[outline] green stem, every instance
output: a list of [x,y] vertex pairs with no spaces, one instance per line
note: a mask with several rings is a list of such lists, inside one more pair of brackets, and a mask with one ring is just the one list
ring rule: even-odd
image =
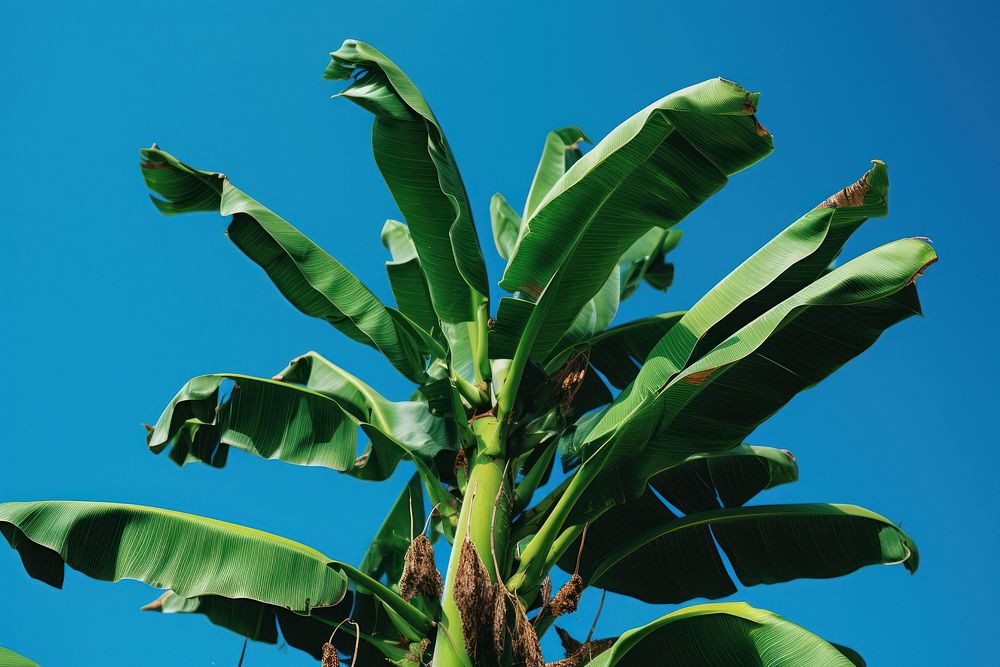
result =
[[337,561],[331,561],[334,566],[344,571],[347,577],[360,587],[365,588],[414,628],[420,636],[429,636],[434,628],[434,622],[418,609],[404,599],[397,593],[380,582],[354,567],[345,563]]
[[442,605],[442,617],[439,625],[433,664],[437,667],[469,667],[471,662],[465,650],[461,627],[461,616],[454,600],[454,590],[461,546],[468,535],[493,581],[497,578],[491,546],[495,546],[497,554],[504,554],[509,530],[509,518],[506,511],[498,510],[495,525],[497,535],[492,532],[493,506],[505,483],[502,461],[486,455],[485,450],[496,450],[496,443],[489,442],[498,436],[495,419],[486,417],[472,421],[472,428],[477,437],[478,445],[470,466],[470,475],[456,530],[454,545],[450,556]]
[[517,573],[510,578],[507,583],[509,589],[513,591],[521,589],[531,590],[539,583],[545,570],[549,554],[573,508],[591,482],[595,479],[602,468],[604,456],[599,455],[583,464],[574,476],[562,496],[535,535],[527,545],[521,557],[521,564]]
[[485,299],[477,306],[476,317],[476,334],[474,355],[475,377],[477,384],[481,382],[485,385],[491,375],[488,351],[488,338],[489,302]]
[[454,383],[461,395],[475,408],[481,408],[488,404],[489,398],[485,391],[478,388],[473,385],[456,373],[452,375]]
[[547,286],[542,295],[535,304],[523,331],[517,347],[505,381],[497,398],[497,416],[500,423],[504,425],[512,410],[524,371],[529,361],[534,345],[551,305],[552,299],[546,299],[545,295],[558,286],[562,272],[557,272]]
[[553,440],[546,448],[516,488],[513,514],[519,513],[530,503],[535,492],[555,454],[557,447],[557,441]]

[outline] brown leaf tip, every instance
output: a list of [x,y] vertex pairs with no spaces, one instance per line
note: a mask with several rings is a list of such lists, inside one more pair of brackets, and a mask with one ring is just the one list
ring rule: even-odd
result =
[[868,175],[866,172],[858,181],[835,193],[821,203],[817,208],[839,208],[858,207],[863,205],[865,194],[869,191]]
[[916,282],[917,279],[920,278],[928,267],[938,261],[938,257],[934,257],[922,265],[909,279],[906,284],[908,286]]

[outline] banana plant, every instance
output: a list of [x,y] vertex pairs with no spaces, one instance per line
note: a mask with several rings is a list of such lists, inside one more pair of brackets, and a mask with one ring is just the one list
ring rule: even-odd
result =
[[[147,434],[147,447],[182,466],[195,461],[223,469],[232,450],[298,465],[321,466],[359,479],[383,483],[403,464],[413,473],[357,566],[273,534],[164,509],[108,503],[52,501],[0,503],[0,529],[32,577],[60,587],[65,565],[100,580],[137,579],[165,592],[144,608],[159,613],[195,613],[255,641],[288,643],[328,665],[491,666],[763,665],[788,667],[864,665],[863,658],[770,612],[731,602],[673,608],[692,600],[725,598],[745,586],[841,576],[873,564],[918,569],[918,547],[900,527],[870,510],[846,504],[747,504],[769,488],[799,479],[792,452],[747,442],[758,425],[872,345],[886,329],[921,311],[914,282],[937,256],[925,239],[906,237],[835,265],[845,242],[867,219],[887,215],[888,176],[882,161],[793,222],[689,308],[615,324],[619,304],[643,284],[665,291],[675,276],[667,257],[682,238],[677,225],[738,173],[772,153],[772,136],[756,117],[759,96],[724,78],[705,81],[654,101],[595,144],[577,127],[558,128],[547,136],[521,212],[498,193],[488,205],[497,252],[507,263],[498,286],[509,294],[494,303],[470,202],[452,149],[423,95],[397,65],[369,44],[348,39],[332,56],[324,77],[347,84],[338,94],[371,114],[374,158],[401,215],[381,229],[394,305],[385,303],[340,262],[277,214],[242,191],[221,172],[196,168],[154,145],[141,151],[141,170],[156,209],[167,215],[212,211],[230,219],[225,233],[297,309],[376,350],[415,387],[403,400],[392,400],[314,351],[303,353],[270,378],[228,373],[201,374],[182,386]],[[668,606],[663,617],[614,638],[579,641],[560,629],[566,656],[544,658],[539,641],[561,615],[573,613],[588,587]]]

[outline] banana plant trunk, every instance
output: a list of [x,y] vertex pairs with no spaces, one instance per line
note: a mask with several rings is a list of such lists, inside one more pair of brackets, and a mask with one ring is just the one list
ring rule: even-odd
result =
[[467,653],[462,631],[462,618],[454,597],[462,544],[467,538],[472,542],[493,583],[498,581],[497,567],[503,567],[510,530],[510,478],[501,445],[499,423],[495,417],[485,416],[472,421],[472,430],[476,438],[476,447],[470,463],[467,487],[456,528],[454,545],[450,555],[446,576],[441,619],[439,624],[433,664],[437,667],[470,667],[475,663]]

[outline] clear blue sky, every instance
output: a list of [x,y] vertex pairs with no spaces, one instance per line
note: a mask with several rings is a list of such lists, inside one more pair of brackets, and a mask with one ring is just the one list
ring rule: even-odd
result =
[[[995,432],[997,357],[987,332],[997,331],[995,225],[997,72],[990,64],[996,14],[969,5],[871,2],[803,10],[800,4],[619,2],[389,3],[175,2],[167,3],[7,3],[0,52],[4,91],[0,126],[4,230],[2,355],[3,499],[103,499],[177,508],[282,533],[346,561],[357,560],[399,487],[355,482],[330,472],[234,456],[224,471],[193,465],[183,470],[145,450],[141,421],[153,421],[179,386],[191,376],[220,370],[270,375],[305,350],[316,349],[396,398],[407,395],[406,383],[374,353],[291,309],[265,277],[224,238],[224,220],[212,215],[164,219],[148,204],[135,149],[153,142],[196,165],[221,171],[318,241],[388,300],[379,229],[397,211],[370,157],[370,116],[346,101],[327,99],[338,87],[320,78],[329,53],[348,37],[368,40],[396,60],[424,90],[460,160],[483,240],[489,245],[487,198],[500,190],[514,203],[523,201],[546,132],[573,123],[598,139],[633,112],[671,91],[719,74],[762,92],[759,116],[775,137],[776,150],[685,221],[675,287],[665,296],[647,289],[628,302],[623,317],[684,308],[780,229],[881,158],[890,165],[891,216],[870,222],[849,245],[847,256],[904,235],[931,236],[942,258],[920,282],[926,318],[907,320],[839,374],[799,397],[754,435],[752,442],[790,448],[801,461],[801,481],[767,494],[766,501],[826,501],[859,503],[900,522],[922,548],[922,569],[912,578],[902,568],[869,568],[846,578],[743,589],[737,596],[859,650],[874,665],[984,664],[995,651],[997,457]],[[132,581],[112,586],[69,572],[62,592],[27,578],[14,552],[0,543],[0,642],[47,665],[235,665],[241,640],[201,618],[139,613],[157,591]],[[610,598],[598,634],[612,634],[670,611]],[[306,655],[257,643],[250,648],[247,667],[310,665]],[[588,627],[597,594],[590,594],[571,626]],[[503,267],[490,263],[494,283]]]

